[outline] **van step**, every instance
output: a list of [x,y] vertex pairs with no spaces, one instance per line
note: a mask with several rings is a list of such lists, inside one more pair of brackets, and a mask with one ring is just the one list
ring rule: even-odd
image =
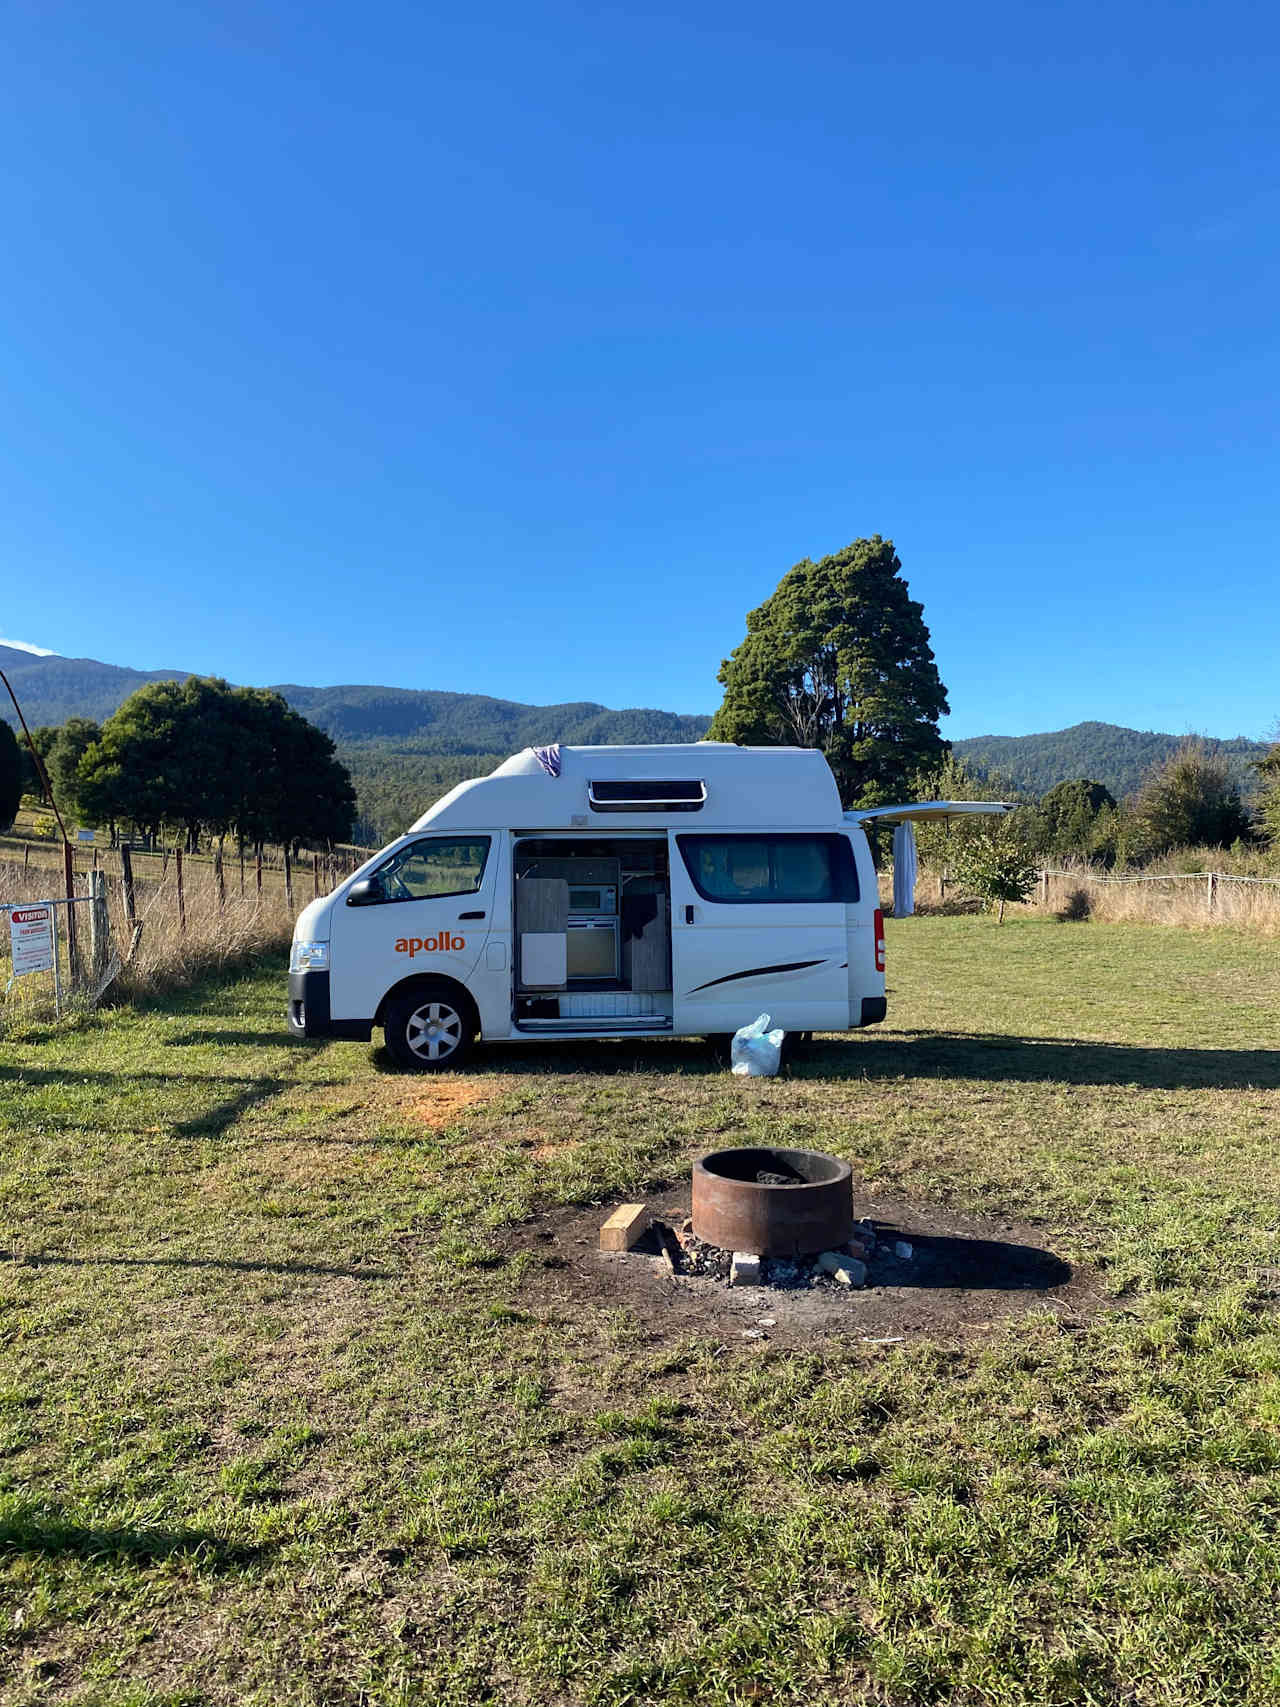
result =
[[570,1019],[524,1019],[516,1022],[516,1029],[523,1032],[556,1033],[598,1036],[613,1033],[655,1033],[671,1030],[672,1022],[668,1016],[647,1015],[630,1017],[602,1016],[597,1017],[581,1016]]

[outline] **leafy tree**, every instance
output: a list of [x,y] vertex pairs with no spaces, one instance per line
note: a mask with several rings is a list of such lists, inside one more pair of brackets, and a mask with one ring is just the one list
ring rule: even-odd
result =
[[792,744],[822,748],[831,765],[845,805],[875,805],[902,799],[912,774],[926,763],[939,761],[947,750],[936,721],[949,710],[919,603],[911,600],[893,544],[877,536],[859,540],[816,563],[806,559],[793,566],[767,601],[747,616],[747,636],[720,668],[718,679],[726,690],[707,737],[746,744]]
[[[976,770],[953,752],[947,752],[940,762],[921,768],[909,781],[905,798],[923,800],[982,801],[1008,801],[1016,799],[1018,792],[1009,778],[998,774],[986,775]],[[952,869],[960,849],[972,838],[990,829],[992,820],[983,816],[931,824],[926,819],[915,824],[915,838],[920,861],[923,866],[944,871]],[[1021,806],[999,822],[1021,821],[1030,808]]]
[[334,757],[333,743],[269,690],[233,689],[222,679],[191,677],[180,683],[165,681],[147,685],[134,693],[106,723],[78,761],[76,776],[82,810],[100,821],[126,820],[153,836],[166,824],[181,827],[191,848],[202,831],[220,837],[234,830],[247,841],[329,842],[345,837],[356,805],[348,774]]
[[984,830],[969,837],[957,855],[954,865],[956,875],[965,887],[998,909],[997,923],[1002,923],[1006,904],[1011,901],[1025,901],[1033,890],[1037,876],[1035,864],[1022,840],[1006,827],[996,830]]
[[1156,856],[1173,847],[1201,845],[1228,846],[1250,834],[1249,818],[1223,755],[1209,751],[1202,741],[1194,739],[1186,741],[1148,776],[1133,805],[1131,856],[1142,859]]
[[238,833],[249,843],[260,844],[266,840],[328,844],[348,837],[357,805],[348,770],[337,760],[331,738],[290,708],[280,695],[270,690],[240,689],[232,693],[231,715],[236,729],[237,749],[236,796],[230,816]]
[[1280,740],[1278,740],[1254,766],[1262,784],[1258,804],[1258,823],[1262,834],[1273,847],[1280,848]]
[[1103,783],[1083,778],[1060,782],[1043,796],[1037,809],[1037,846],[1055,854],[1087,854],[1094,851],[1099,816],[1105,809],[1114,810],[1117,802]]
[[[50,780],[56,802],[65,819],[85,816],[80,801],[79,763],[84,754],[101,736],[101,726],[87,718],[74,717],[52,731],[53,739],[40,749]],[[35,738],[39,746],[40,731]]]
[[9,723],[0,721],[0,830],[7,830],[15,819],[25,787],[27,764],[14,732]]

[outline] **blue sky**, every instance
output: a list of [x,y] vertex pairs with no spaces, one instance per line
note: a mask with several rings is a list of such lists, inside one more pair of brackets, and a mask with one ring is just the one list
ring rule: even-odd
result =
[[1265,5],[579,6],[147,5],[15,0],[0,29],[9,77],[0,115],[0,200],[8,263],[0,273],[0,633],[69,654],[212,671],[246,682],[380,682],[509,696],[713,710],[718,664],[787,567],[875,531],[895,539],[951,694],[950,735],[1046,730],[1091,717],[1143,727],[1263,735],[1280,720],[1277,423],[1280,370],[1280,15]]

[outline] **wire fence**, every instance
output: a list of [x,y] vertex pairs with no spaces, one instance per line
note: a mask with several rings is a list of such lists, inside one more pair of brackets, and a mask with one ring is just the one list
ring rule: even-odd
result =
[[1214,872],[1106,875],[1067,868],[1049,868],[1037,873],[1041,880],[1056,877],[1101,884],[1159,883],[1196,882],[1206,885],[1208,893],[1214,892],[1219,884],[1256,884],[1280,887],[1280,878],[1262,878]]
[[77,846],[72,864],[72,897],[67,897],[62,844],[3,839],[0,852],[0,1033],[10,1024],[95,1006],[115,982],[134,998],[185,984],[202,973],[287,944],[298,910],[313,897],[327,893],[368,858],[366,851],[348,848],[296,856],[288,849],[276,849],[276,862],[249,850],[225,859],[217,847],[201,858],[177,849],[145,848],[126,842],[113,847]]

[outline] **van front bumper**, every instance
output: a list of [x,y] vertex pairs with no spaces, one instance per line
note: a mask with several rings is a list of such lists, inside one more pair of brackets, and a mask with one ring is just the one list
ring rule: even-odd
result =
[[329,1038],[367,1042],[371,1039],[373,1022],[369,1020],[335,1020],[331,1017],[330,998],[330,975],[328,970],[309,970],[289,973],[287,1019],[290,1031],[296,1036],[310,1038]]

